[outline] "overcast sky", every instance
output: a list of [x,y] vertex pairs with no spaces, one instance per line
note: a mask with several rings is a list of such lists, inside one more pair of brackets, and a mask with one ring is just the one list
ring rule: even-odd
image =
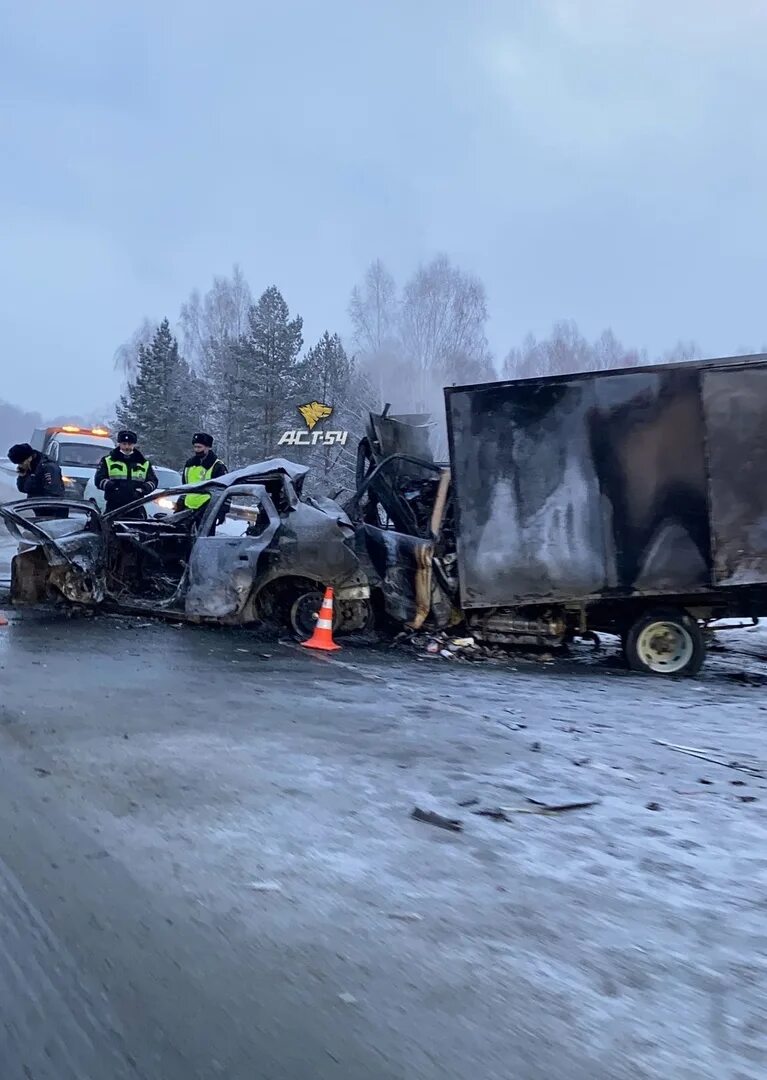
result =
[[372,257],[381,256],[399,279],[440,249],[484,280],[489,294],[491,347],[499,357],[529,330],[543,334],[554,319],[572,317],[590,337],[609,324],[626,343],[659,352],[681,338],[696,338],[710,356],[764,343],[767,234],[767,4],[762,0],[407,0],[269,0],[136,0],[120,5],[99,0],[8,2],[0,9],[0,348],[0,398],[48,413],[89,410],[112,400],[118,388],[112,354],[144,316],[174,318],[187,293],[240,262],[255,292],[274,282],[304,319],[307,340],[327,328],[345,330],[348,293]]

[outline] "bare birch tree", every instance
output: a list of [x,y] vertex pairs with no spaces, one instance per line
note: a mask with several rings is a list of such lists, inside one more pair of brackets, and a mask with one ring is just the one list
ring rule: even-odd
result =
[[505,359],[502,373],[505,378],[527,378],[630,367],[647,362],[646,355],[642,352],[624,347],[609,327],[591,344],[581,333],[573,320],[563,320],[554,324],[550,336],[539,341],[532,335],[527,335],[521,346],[511,349]]
[[415,403],[417,408],[427,410],[433,406],[435,388],[451,383],[476,381],[491,377],[494,373],[486,336],[487,310],[484,286],[479,279],[453,266],[445,255],[439,255],[427,265],[420,267],[404,288],[400,324],[400,338],[404,355],[413,365],[416,382]]
[[115,351],[113,359],[115,370],[121,373],[125,383],[135,378],[138,370],[138,360],[140,348],[149,346],[153,339],[158,324],[154,323],[146,316],[142,322],[133,333],[130,338],[121,344]]

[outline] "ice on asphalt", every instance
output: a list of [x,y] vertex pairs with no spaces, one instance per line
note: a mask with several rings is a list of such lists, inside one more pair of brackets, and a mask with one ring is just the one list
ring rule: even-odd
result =
[[[278,645],[237,653],[249,636],[122,621],[98,620],[45,629],[47,680],[61,690],[84,669],[73,658],[86,652],[97,703],[62,709],[44,686],[30,711],[25,683],[10,677],[13,657],[34,646],[35,631],[14,623],[4,652],[4,728],[36,763],[52,761],[51,791],[62,776],[79,818],[99,828],[99,840],[152,894],[208,926],[226,926],[231,948],[282,961],[286,969],[269,993],[290,995],[296,979],[321,1017],[328,995],[354,994],[367,1043],[379,1049],[394,1075],[429,1078],[508,1080],[510,1073],[535,1080],[616,1080],[645,1077],[760,1080],[764,1077],[765,889],[767,882],[767,780],[672,752],[654,739],[706,748],[727,760],[767,760],[764,690],[736,682],[744,670],[756,681],[767,674],[765,634],[738,633],[696,681],[667,681],[630,675],[586,649],[568,663],[472,666],[348,648],[339,663]],[[514,815],[511,824],[476,816],[473,808],[525,805],[525,798],[599,798],[598,807],[555,816]],[[142,643],[142,694],[157,707],[121,716],[121,706],[135,694],[135,678],[110,651],[115,632],[126,650]],[[450,834],[410,818],[414,805],[464,819],[464,833]],[[249,887],[263,881],[280,883],[272,895]],[[409,922],[390,918],[403,911],[423,917]]]

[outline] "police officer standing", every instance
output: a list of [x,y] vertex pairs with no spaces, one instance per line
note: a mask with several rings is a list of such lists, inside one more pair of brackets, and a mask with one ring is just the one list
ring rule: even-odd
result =
[[[95,486],[104,492],[107,512],[118,510],[155,490],[158,485],[158,479],[150,462],[137,448],[138,437],[135,432],[126,429],[119,432],[117,438],[117,447],[101,459],[94,478]],[[131,512],[130,517],[145,518],[147,514],[143,506]]]
[[[192,443],[193,455],[186,461],[183,471],[183,484],[193,484],[220,477],[227,473],[227,467],[218,457],[213,448],[213,438],[209,433],[202,432],[193,434]],[[195,493],[180,496],[175,507],[176,512],[187,510],[199,510],[206,505],[210,498],[208,494]]]
[[[60,466],[27,443],[12,445],[8,451],[8,458],[17,468],[16,488],[30,498],[44,498],[65,499],[65,489]],[[69,512],[63,506],[61,510],[48,509],[43,516],[67,518]]]

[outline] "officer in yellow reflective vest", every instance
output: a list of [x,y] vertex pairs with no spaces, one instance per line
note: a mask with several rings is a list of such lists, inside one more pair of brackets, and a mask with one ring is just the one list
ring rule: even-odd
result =
[[[183,471],[183,483],[188,484],[198,483],[225,475],[228,471],[226,466],[217,456],[213,448],[213,437],[209,434],[204,432],[194,433],[192,440],[193,455],[186,462]],[[180,496],[175,507],[177,512],[184,510],[200,510],[208,503],[210,495],[194,493]]]
[[[154,491],[158,484],[158,479],[150,462],[137,448],[138,437],[135,432],[126,429],[119,432],[117,438],[117,447],[100,460],[94,479],[96,487],[104,493],[107,512],[118,510]],[[142,506],[125,517],[146,518],[146,513]]]

